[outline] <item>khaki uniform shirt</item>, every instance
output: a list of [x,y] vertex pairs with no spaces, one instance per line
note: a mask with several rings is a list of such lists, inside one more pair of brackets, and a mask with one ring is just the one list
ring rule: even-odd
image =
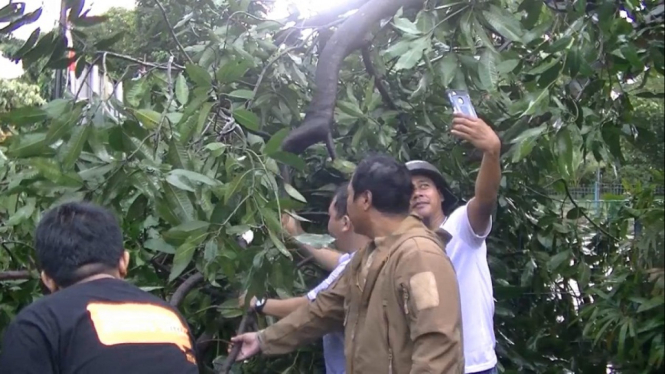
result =
[[417,216],[411,216],[404,220],[398,230],[390,236],[376,239],[366,247],[358,251],[336,283],[318,295],[315,301],[301,308],[258,334],[262,352],[267,355],[285,354],[330,332],[344,327],[345,339],[346,373],[351,374],[463,373],[464,365],[460,303],[457,280],[453,267],[445,252],[441,238],[427,228]]

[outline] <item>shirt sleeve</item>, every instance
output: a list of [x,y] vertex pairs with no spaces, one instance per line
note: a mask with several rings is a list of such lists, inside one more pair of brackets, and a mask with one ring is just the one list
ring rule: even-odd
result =
[[53,349],[46,337],[47,333],[40,325],[24,317],[19,315],[8,327],[4,333],[0,355],[0,366],[3,374],[55,374],[55,366],[53,362]]
[[396,294],[400,295],[410,332],[410,337],[413,342],[412,363],[411,373],[464,373],[464,358],[462,342],[462,319],[458,285],[453,267],[450,261],[437,244],[427,239],[414,239],[408,244],[414,247],[399,262],[396,269]]
[[327,289],[318,294],[315,300],[305,306],[298,309],[271,326],[259,332],[259,339],[262,353],[266,355],[276,355],[290,353],[300,346],[311,342],[330,332],[342,329],[344,320],[344,302],[348,287],[348,277],[349,271],[343,271],[339,278]]
[[468,205],[464,205],[453,212],[444,224],[442,228],[451,233],[453,237],[457,236],[471,248],[480,248],[482,244],[486,239],[490,233],[492,228],[492,217],[490,216],[487,228],[483,233],[479,234],[475,233],[468,218]]
[[347,254],[341,256],[338,265],[329,275],[326,279],[319,284],[313,289],[308,292],[306,296],[310,302],[316,299],[317,295],[322,291],[328,289],[339,277],[345,268],[351,257]]

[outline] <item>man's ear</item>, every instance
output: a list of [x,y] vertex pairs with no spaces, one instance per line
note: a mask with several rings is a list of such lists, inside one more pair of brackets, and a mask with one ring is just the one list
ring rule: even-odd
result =
[[363,203],[363,209],[365,210],[369,210],[372,205],[372,194],[370,190],[363,192],[363,197],[362,195]]
[[119,261],[118,266],[118,271],[121,278],[123,278],[127,276],[129,262],[130,260],[130,256],[129,252],[125,250]]
[[40,274],[40,277],[43,283],[49,290],[52,293],[58,290],[58,287],[54,280],[47,275],[43,270]]
[[348,215],[344,215],[342,218],[343,230],[346,231],[353,230],[352,224],[350,219]]

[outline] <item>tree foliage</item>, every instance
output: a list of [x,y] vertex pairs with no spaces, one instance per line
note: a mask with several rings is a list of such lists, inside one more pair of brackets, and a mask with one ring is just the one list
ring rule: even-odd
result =
[[[347,6],[291,24],[267,18],[272,1],[138,1],[136,49],[109,53],[117,36],[76,45],[77,69],[104,56],[136,64],[146,58],[147,73],[137,80],[125,80],[124,103],[110,102],[123,116],[115,122],[95,109],[102,100],[78,101],[65,98],[0,114],[0,121],[18,124],[22,130],[1,146],[0,216],[4,255],[0,257],[0,269],[25,270],[23,279],[1,282],[0,327],[39,293],[29,242],[41,211],[67,199],[88,199],[113,209],[120,218],[134,263],[129,280],[177,304],[194,328],[210,369],[225,359],[225,341],[233,334],[243,313],[235,302],[241,289],[283,297],[302,293],[319,276],[315,267],[298,263],[280,227],[279,212],[289,210],[309,219],[308,231],[322,231],[331,185],[349,176],[356,162],[369,151],[387,152],[402,160],[421,158],[432,161],[450,176],[455,190],[464,197],[471,196],[479,158],[468,146],[454,142],[447,131],[451,111],[443,93],[447,89],[469,89],[477,109],[492,124],[504,142],[504,174],[493,232],[488,245],[496,299],[497,349],[505,372],[553,373],[567,370],[584,373],[603,372],[609,364],[618,372],[649,372],[663,369],[663,260],[663,202],[654,196],[653,187],[663,184],[663,169],[655,167],[649,184],[626,182],[626,196],[609,196],[613,208],[597,218],[576,203],[568,192],[587,159],[607,165],[625,162],[630,149],[656,138],[652,129],[642,124],[637,109],[642,98],[663,97],[662,91],[629,84],[629,80],[663,76],[663,22],[654,21],[655,2],[625,2],[633,22],[624,19],[614,1],[543,2],[538,0],[498,0],[463,2],[388,0],[349,1]],[[42,63],[54,69],[67,66],[63,36],[54,31],[29,39],[17,54],[26,66]],[[244,372],[312,372],[319,357],[307,348],[298,354],[241,365]],[[105,19],[72,12],[77,38],[88,41]],[[565,198],[563,202],[546,194],[552,186]],[[251,228],[254,238],[248,243],[237,238]],[[641,232],[633,233],[633,221],[641,222]],[[251,328],[271,322],[261,318]]]

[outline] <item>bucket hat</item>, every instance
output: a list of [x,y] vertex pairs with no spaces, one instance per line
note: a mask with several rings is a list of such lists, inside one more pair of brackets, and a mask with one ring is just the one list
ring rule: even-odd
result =
[[437,188],[443,195],[442,209],[444,214],[448,216],[458,207],[461,202],[453,193],[449,185],[440,171],[433,165],[427,161],[419,160],[414,160],[406,163],[405,165],[412,175],[422,175],[431,179]]

